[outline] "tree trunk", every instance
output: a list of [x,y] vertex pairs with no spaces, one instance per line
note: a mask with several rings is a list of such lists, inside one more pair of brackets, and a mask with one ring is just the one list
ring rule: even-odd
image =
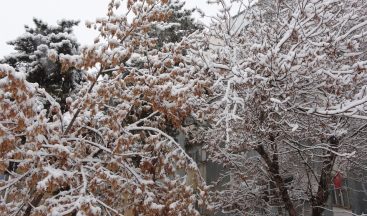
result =
[[279,172],[279,166],[276,154],[274,154],[273,159],[272,161],[262,145],[259,145],[255,150],[258,152],[268,166],[269,173],[271,177],[271,178],[275,183],[280,193],[282,201],[284,202],[285,208],[288,212],[290,216],[295,216],[297,215],[292,201],[289,196],[288,190],[285,185],[284,179],[281,176]]
[[323,208],[313,207],[312,210],[312,216],[321,216],[324,210]]
[[[320,178],[319,183],[318,190],[316,196],[312,197],[311,202],[313,207],[312,208],[312,216],[321,216],[324,210],[325,203],[327,202],[329,195],[329,187],[332,182],[332,171],[334,163],[336,158],[336,154],[331,151],[327,151],[327,154],[329,154],[329,157],[328,157],[324,160]],[[329,138],[329,143],[331,144],[331,148],[333,151],[337,151],[338,141],[336,137],[333,136]]]

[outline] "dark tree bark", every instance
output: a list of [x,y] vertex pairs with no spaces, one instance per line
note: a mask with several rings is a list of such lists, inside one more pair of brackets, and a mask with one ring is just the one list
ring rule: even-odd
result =
[[284,203],[285,207],[289,214],[289,216],[295,216],[297,215],[292,200],[291,200],[289,195],[288,190],[282,177],[279,172],[279,166],[277,154],[274,154],[272,160],[269,156],[262,145],[258,145],[256,149],[255,149],[259,154],[268,166],[268,170],[272,180],[274,181],[276,186],[280,193],[281,198]]
[[39,203],[40,203],[42,199],[44,194],[42,193],[36,193],[33,199],[27,207],[24,214],[23,215],[23,216],[27,216],[31,215],[31,214],[33,207],[37,207]]
[[324,210],[323,206],[324,206],[328,199],[330,193],[329,192],[329,187],[332,182],[332,171],[334,163],[336,158],[336,154],[333,152],[336,152],[339,141],[338,140],[335,136],[333,136],[329,138],[329,142],[331,146],[331,151],[327,151],[328,157],[324,160],[320,178],[319,183],[318,190],[316,195],[312,197],[311,204],[312,202],[312,216],[321,216]]

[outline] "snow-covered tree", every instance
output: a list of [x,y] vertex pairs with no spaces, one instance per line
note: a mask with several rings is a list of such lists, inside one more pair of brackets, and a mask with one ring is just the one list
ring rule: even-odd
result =
[[69,55],[78,53],[79,45],[73,33],[73,27],[78,25],[79,21],[67,20],[62,20],[58,22],[56,26],[52,26],[39,19],[33,19],[35,27],[25,26],[26,33],[7,43],[13,46],[16,52],[4,57],[4,59],[0,62],[8,64],[15,68],[18,71],[24,71],[27,75],[26,79],[30,82],[37,83],[55,98],[61,104],[63,111],[65,108],[65,99],[81,80],[80,73],[72,68],[67,71],[62,70],[62,66],[59,60],[54,61],[48,57],[49,52],[55,52],[58,54],[67,54]]
[[149,32],[149,36],[157,38],[158,47],[162,47],[164,43],[174,42],[173,43],[181,41],[183,37],[186,37],[197,30],[203,29],[199,23],[195,22],[194,17],[193,19],[192,14],[196,9],[184,9],[185,3],[184,1],[174,0],[168,0],[172,2],[170,15],[169,13],[167,21],[171,24],[164,27],[158,24],[153,26],[152,30]]
[[[156,49],[155,39],[149,36],[149,32],[153,25],[167,26],[166,20],[175,3],[165,0],[110,0],[107,17],[97,19],[95,23],[88,22],[87,26],[94,27],[101,32],[94,45],[81,48],[81,55],[68,55],[49,50],[48,57],[61,63],[63,70],[67,71],[71,68],[83,69],[88,82],[82,85],[78,94],[66,99],[68,111],[64,112],[50,94],[38,85],[27,81],[25,73],[4,65],[0,66],[0,150],[1,157],[0,169],[6,173],[5,178],[0,180],[0,215],[20,214],[28,215],[200,215],[196,206],[205,205],[206,189],[195,162],[187,155],[179,143],[165,132],[168,125],[179,126],[190,112],[186,94],[198,81],[187,79],[193,72],[184,67],[182,51],[187,44],[183,43],[171,44],[160,51]],[[47,111],[40,100],[45,98],[51,105]],[[139,67],[135,67],[134,61],[143,62]]]
[[[211,28],[196,36],[192,36],[191,51],[196,57],[191,59],[192,65],[197,64],[197,74],[207,77],[207,83],[202,84],[199,98],[192,97],[190,101],[198,112],[193,117],[207,125],[200,131],[195,129],[193,141],[197,141],[199,135],[205,137],[207,143],[206,148],[212,160],[225,165],[229,170],[222,176],[231,179],[223,184],[220,190],[213,192],[213,200],[218,210],[229,212],[233,215],[263,215],[280,214],[285,211],[290,215],[297,215],[303,206],[311,205],[312,215],[321,215],[328,199],[333,176],[336,171],[343,172],[352,166],[366,168],[365,160],[366,148],[364,144],[366,134],[365,130],[367,94],[366,90],[367,48],[367,1],[359,0],[346,1],[342,0],[329,1],[305,0],[259,1],[248,6],[247,1],[234,1],[218,0],[213,2],[223,6],[220,14],[213,21]],[[240,12],[233,13],[232,3],[242,8]]]

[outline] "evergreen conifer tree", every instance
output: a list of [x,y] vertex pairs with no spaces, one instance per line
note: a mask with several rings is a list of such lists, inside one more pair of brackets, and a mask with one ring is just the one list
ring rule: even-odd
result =
[[197,24],[191,14],[196,10],[194,9],[184,9],[185,2],[181,2],[180,0],[170,0],[171,4],[170,5],[170,9],[171,14],[167,14],[169,17],[167,22],[171,24],[170,26],[163,28],[159,25],[155,25],[152,30],[149,34],[152,37],[157,37],[157,43],[158,47],[162,47],[164,43],[177,42],[181,41],[183,37],[188,35],[199,29],[202,29],[202,27],[198,22]]
[[76,87],[76,85],[80,80],[80,74],[73,68],[63,71],[61,64],[57,57],[53,60],[51,56],[68,55],[78,54],[79,45],[73,34],[73,27],[77,26],[80,21],[66,20],[62,20],[58,22],[56,26],[52,26],[41,20],[33,18],[34,26],[35,27],[25,26],[26,33],[7,43],[13,46],[16,52],[4,57],[1,61],[1,63],[9,64],[17,70],[26,72],[28,81],[31,82],[37,83],[59,101],[62,109],[65,109],[65,99],[70,95],[70,91]]

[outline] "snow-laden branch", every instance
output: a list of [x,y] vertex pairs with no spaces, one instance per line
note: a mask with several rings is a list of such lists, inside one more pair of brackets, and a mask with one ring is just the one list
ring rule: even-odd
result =
[[163,136],[169,140],[170,142],[171,143],[175,145],[177,149],[179,149],[191,163],[192,168],[198,170],[196,163],[186,152],[180,145],[180,144],[176,142],[173,138],[164,132],[156,128],[144,126],[128,126],[128,127],[124,129],[127,131],[142,131],[142,130],[155,132]]
[[34,170],[31,169],[29,170],[20,176],[16,178],[10,180],[12,181],[10,182],[5,185],[1,187],[0,186],[0,191],[7,189],[19,182],[21,180],[28,175]]

